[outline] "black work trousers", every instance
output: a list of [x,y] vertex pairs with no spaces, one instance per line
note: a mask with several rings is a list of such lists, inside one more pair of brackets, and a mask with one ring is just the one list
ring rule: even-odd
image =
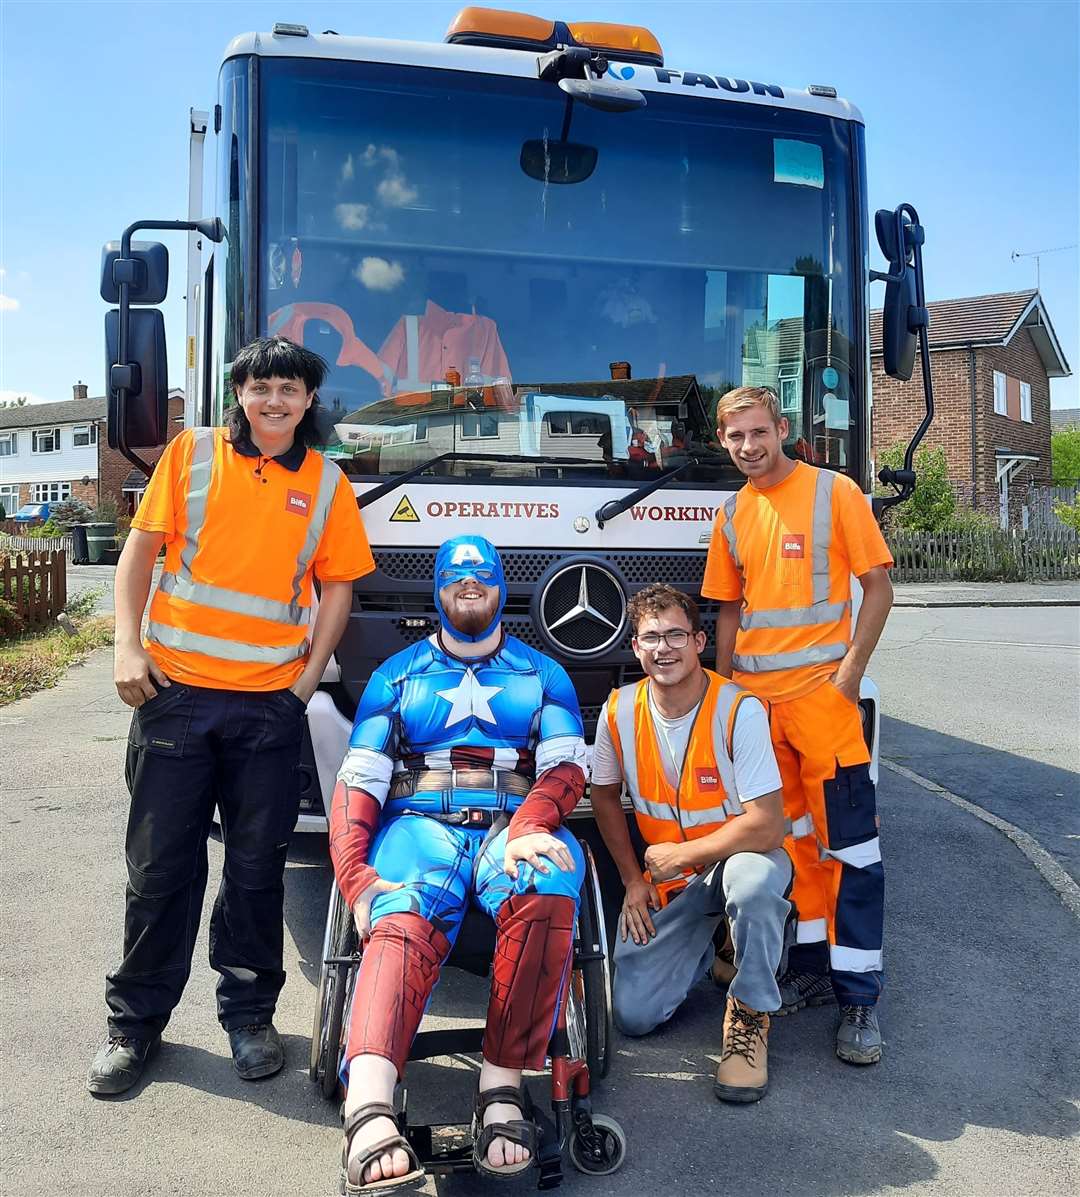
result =
[[288,690],[250,693],[171,684],[134,712],[129,734],[126,775],[131,801],[126,838],[127,884],[123,962],[105,980],[110,1034],[147,1038],[161,1031],[178,1003],[189,975],[208,874],[207,840],[216,805],[223,834],[225,855],[223,874],[210,922],[209,964],[220,974],[217,990],[218,1018],[226,1030],[271,1020],[286,975],[282,967],[284,872],[287,848],[299,805],[298,771],[305,704]]

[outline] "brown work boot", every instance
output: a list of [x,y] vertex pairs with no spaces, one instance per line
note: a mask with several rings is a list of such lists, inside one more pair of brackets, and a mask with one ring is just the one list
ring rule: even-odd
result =
[[725,1011],[722,1052],[714,1084],[714,1094],[719,1100],[744,1103],[761,1100],[768,1088],[767,1045],[770,1018],[768,1014],[754,1011],[729,994]]

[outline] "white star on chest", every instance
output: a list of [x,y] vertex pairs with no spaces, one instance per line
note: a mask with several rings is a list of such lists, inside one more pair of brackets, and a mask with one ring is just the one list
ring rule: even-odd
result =
[[472,716],[492,724],[497,722],[491,710],[490,701],[505,688],[501,686],[488,686],[481,683],[470,668],[463,675],[459,684],[455,688],[436,692],[436,695],[452,705],[443,727],[448,728]]

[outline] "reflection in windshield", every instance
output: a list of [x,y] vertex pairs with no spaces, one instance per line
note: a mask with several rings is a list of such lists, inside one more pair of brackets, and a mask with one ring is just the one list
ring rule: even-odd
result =
[[[263,237],[260,282],[264,326],[318,350],[333,366],[321,398],[330,411],[326,446],[350,473],[386,476],[455,449],[537,457],[537,463],[443,462],[447,474],[528,479],[649,476],[695,458],[686,481],[714,481],[733,471],[716,441],[714,411],[718,396],[736,384],[767,384],[776,390],[790,425],[789,444],[806,459],[846,468],[861,367],[852,343],[853,266],[849,240],[850,167],[844,126],[803,113],[652,96],[643,112],[612,114],[574,107],[574,139],[598,147],[597,169],[582,183],[554,187],[530,177],[518,165],[523,140],[558,135],[565,97],[544,83],[366,64],[264,61]],[[580,463],[545,466],[551,456]]]

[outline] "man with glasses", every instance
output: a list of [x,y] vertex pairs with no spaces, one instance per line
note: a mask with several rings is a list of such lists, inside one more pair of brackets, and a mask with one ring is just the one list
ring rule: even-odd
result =
[[470,904],[475,903],[496,921],[496,946],[473,1129],[476,1169],[493,1176],[522,1172],[536,1160],[536,1135],[521,1081],[522,1068],[542,1069],[568,975],[584,861],[577,840],[561,826],[584,792],[585,743],[577,698],[565,669],[504,631],[500,620],[507,592],[499,552],[482,537],[462,536],[443,543],[435,558],[435,599],[441,626],[432,636],[391,657],[373,673],[361,699],[332,802],[329,843],[338,884],[366,944],[356,983],[345,1062],[347,1074],[343,1192],[398,1187],[423,1175],[415,1151],[399,1131],[391,1103],[421,1017]]
[[[639,591],[628,604],[634,651],[647,678],[614,691],[599,719],[592,761],[591,797],[596,820],[626,888],[615,951],[614,1016],[625,1034],[642,1036],[669,1019],[714,961],[716,932],[726,914],[734,950],[735,974],[728,989],[714,1094],[724,1101],[749,1102],[763,1098],[768,1085],[767,1046],[770,1014],[781,1006],[776,976],[781,960],[793,867],[781,846],[784,830],[780,779],[763,704],[730,681],[702,667],[700,656],[706,642],[697,605],[690,597],[661,582]],[[645,848],[642,872],[620,803],[625,784]]]

